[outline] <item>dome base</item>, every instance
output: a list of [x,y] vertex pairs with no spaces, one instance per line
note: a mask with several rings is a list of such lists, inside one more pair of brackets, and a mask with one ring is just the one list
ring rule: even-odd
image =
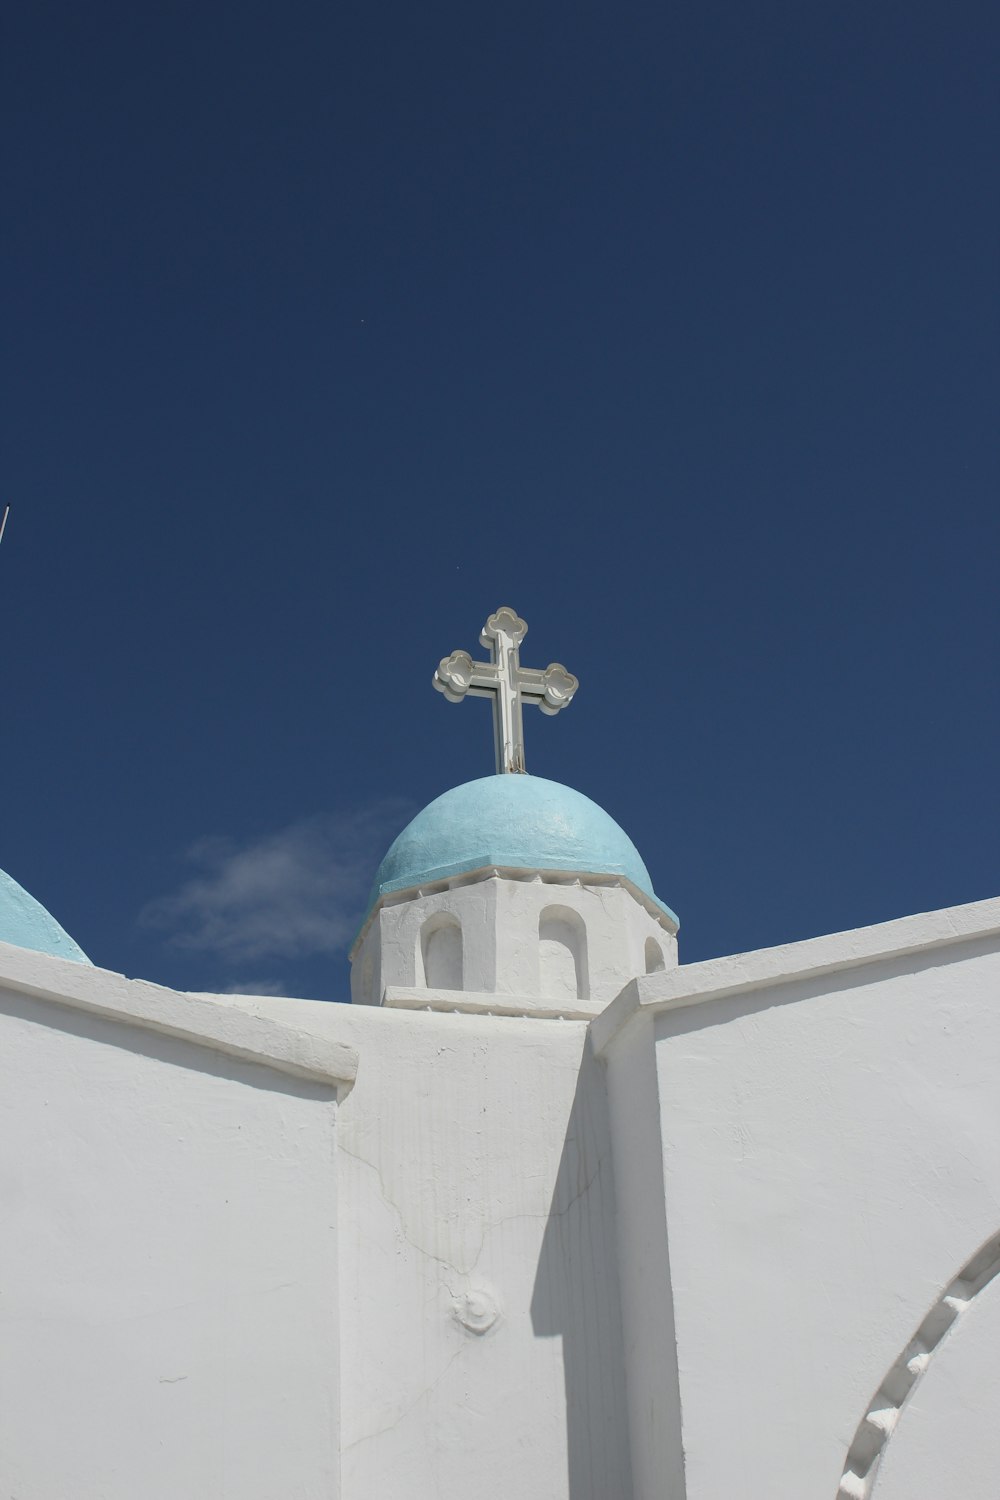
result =
[[387,990],[445,991],[481,997],[519,997],[515,1013],[597,1013],[636,975],[673,966],[677,963],[676,925],[658,904],[624,876],[486,867],[445,881],[381,896],[352,949],[352,1001],[380,1005]]

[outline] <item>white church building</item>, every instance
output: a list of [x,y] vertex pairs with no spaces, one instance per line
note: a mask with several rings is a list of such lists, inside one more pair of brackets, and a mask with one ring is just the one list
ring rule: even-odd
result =
[[536,672],[518,661],[525,623],[505,608],[486,622],[487,662],[458,650],[441,663],[434,683],[450,700],[487,695],[494,703],[498,773],[448,790],[417,815],[384,856],[351,958],[350,1003],[178,992],[94,967],[56,921],[9,877],[0,877],[0,1498],[28,1500],[998,1500],[1000,1474],[1000,899],[689,966],[678,962],[677,918],[655,890],[634,842],[599,806],[570,788],[525,774],[521,706],[566,707],[577,681],[558,664]]

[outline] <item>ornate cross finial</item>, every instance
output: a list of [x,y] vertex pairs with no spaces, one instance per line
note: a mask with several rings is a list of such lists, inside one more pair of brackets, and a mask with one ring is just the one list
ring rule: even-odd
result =
[[536,703],[545,714],[554,715],[570,703],[578,687],[578,679],[558,663],[552,663],[544,670],[520,667],[519,647],[527,632],[527,624],[511,608],[503,607],[490,616],[482,630],[480,640],[490,653],[489,663],[474,662],[468,652],[460,650],[443,659],[434,675],[433,684],[450,702],[460,702],[466,695],[492,698],[497,773],[525,772],[522,706],[523,702]]

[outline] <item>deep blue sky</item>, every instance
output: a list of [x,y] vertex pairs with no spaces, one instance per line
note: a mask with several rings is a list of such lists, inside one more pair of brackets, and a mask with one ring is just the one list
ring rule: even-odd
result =
[[74,4],[30,0],[9,13],[5,45],[4,498],[13,508],[0,558],[3,706],[3,866],[46,903],[99,964],[192,989],[247,985],[339,998],[347,991],[342,943],[379,853],[410,810],[492,767],[488,705],[449,706],[429,685],[438,658],[476,640],[486,613],[509,602],[529,620],[524,662],[564,661],[583,683],[574,705],[554,721],[529,711],[528,767],[593,795],[633,834],[662,897],[680,912],[685,962],[1000,894],[998,619],[999,11],[994,0],[620,5]]

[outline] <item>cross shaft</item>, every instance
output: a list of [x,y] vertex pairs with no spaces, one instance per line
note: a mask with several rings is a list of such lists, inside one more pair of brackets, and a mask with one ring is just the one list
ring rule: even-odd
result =
[[477,662],[465,651],[457,650],[440,662],[432,683],[449,701],[458,702],[468,695],[492,699],[496,764],[497,773],[524,773],[525,765],[522,707],[524,702],[535,703],[548,715],[555,715],[573,699],[579,681],[559,663],[551,663],[545,670],[522,667],[519,660],[519,647],[527,632],[527,623],[508,607],[502,607],[489,617],[481,632],[480,641],[490,652],[489,662]]

